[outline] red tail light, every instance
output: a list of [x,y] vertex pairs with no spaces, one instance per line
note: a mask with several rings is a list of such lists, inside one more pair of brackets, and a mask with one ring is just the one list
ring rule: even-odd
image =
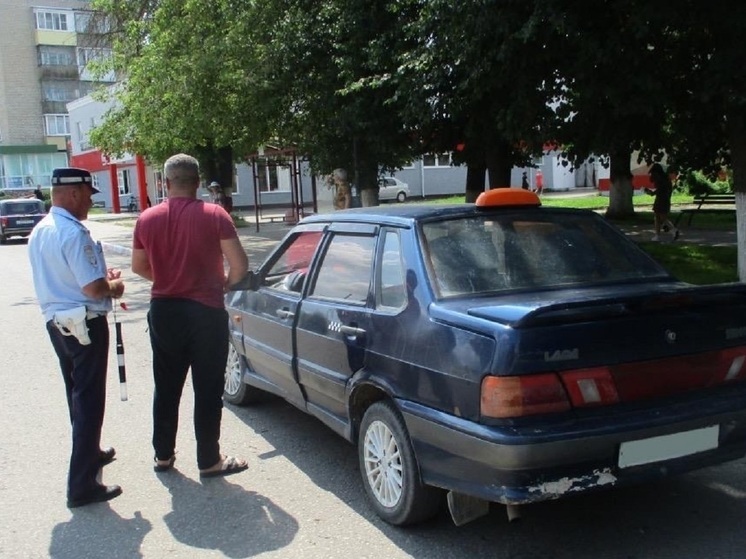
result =
[[483,379],[481,389],[481,415],[496,418],[506,418],[565,411],[571,408],[565,392],[557,374],[544,374],[504,377],[488,376]]
[[559,372],[517,376],[488,376],[483,379],[481,389],[481,413],[483,417],[508,418],[566,411],[571,408],[601,406],[665,396],[708,388],[727,383],[746,380],[746,346],[722,350],[670,358]]

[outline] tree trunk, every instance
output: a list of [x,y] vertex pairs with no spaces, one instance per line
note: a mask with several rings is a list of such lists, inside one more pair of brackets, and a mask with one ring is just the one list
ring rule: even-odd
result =
[[497,144],[489,146],[486,151],[486,163],[488,174],[489,188],[506,188],[510,187],[511,174],[513,166],[512,149],[507,143],[499,142]]
[[610,177],[611,185],[609,195],[609,205],[606,214],[607,217],[617,219],[627,219],[634,216],[632,176],[630,170],[630,160],[631,156],[629,152],[625,150],[618,150],[610,155],[611,162],[610,173]]
[[223,188],[228,187],[233,187],[234,169],[233,153],[231,147],[222,147],[216,148],[211,145],[196,149],[195,153],[199,161],[202,177],[208,184],[214,180],[218,182]]
[[361,203],[363,207],[379,206],[378,191],[378,161],[372,161],[364,154],[358,158],[358,163],[356,177],[357,182],[356,186]]
[[730,147],[733,187],[736,200],[737,259],[738,271],[738,277],[741,282],[746,282],[746,111],[731,108],[727,113],[726,121],[728,141]]
[[479,195],[484,191],[486,167],[484,163],[468,164],[467,171],[465,197],[465,203],[474,203]]

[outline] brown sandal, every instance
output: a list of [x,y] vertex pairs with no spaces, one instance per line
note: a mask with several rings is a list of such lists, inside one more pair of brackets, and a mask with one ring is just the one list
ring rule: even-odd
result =
[[154,464],[153,468],[155,472],[162,472],[170,470],[174,466],[175,460],[175,455],[172,455],[169,459],[163,460],[159,460],[156,456],[154,459]]
[[230,456],[224,456],[219,463],[211,468],[203,470],[200,470],[200,477],[203,478],[217,477],[231,475],[248,469],[248,464],[245,460]]

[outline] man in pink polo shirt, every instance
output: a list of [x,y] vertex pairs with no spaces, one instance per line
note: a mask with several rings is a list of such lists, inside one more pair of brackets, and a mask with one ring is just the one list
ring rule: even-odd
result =
[[[137,220],[133,238],[132,271],[152,282],[148,323],[152,349],[155,390],[153,408],[153,443],[155,454],[154,471],[161,472],[171,469],[174,463],[180,398],[188,371],[191,367],[194,396],[194,426],[197,444],[197,462],[201,477],[223,476],[244,470],[248,467],[245,460],[221,454],[219,444],[224,376],[228,350],[228,314],[224,306],[224,288],[243,278],[248,268],[248,259],[240,243],[232,219],[219,204],[206,204],[196,197],[200,183],[199,166],[196,158],[178,153],[167,160],[164,169],[168,199],[163,203],[145,210]],[[228,265],[227,275],[224,266],[224,257]]]

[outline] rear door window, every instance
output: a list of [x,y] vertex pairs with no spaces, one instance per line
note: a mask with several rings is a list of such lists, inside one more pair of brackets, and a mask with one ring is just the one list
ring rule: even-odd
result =
[[366,304],[368,297],[372,276],[376,240],[375,236],[338,233],[333,236],[323,257],[316,280],[310,295],[316,297],[342,300],[349,303]]

